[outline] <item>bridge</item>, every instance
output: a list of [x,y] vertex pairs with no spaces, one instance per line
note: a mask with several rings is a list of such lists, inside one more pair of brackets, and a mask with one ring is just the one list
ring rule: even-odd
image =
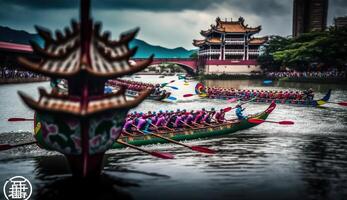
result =
[[[197,71],[197,61],[196,59],[186,58],[155,58],[152,63],[153,65],[157,64],[168,63],[176,64],[180,66],[184,69],[189,73],[194,75]],[[28,55],[34,56],[33,51],[30,45],[12,43],[6,42],[1,42],[0,40],[0,52],[9,52],[22,53]],[[136,61],[134,62],[140,61],[146,59],[144,58],[133,58],[132,60]]]
[[[176,64],[180,66],[188,72],[188,73],[193,75],[197,73],[198,69],[198,65],[205,65],[209,66],[210,73],[228,73],[227,68],[228,65],[229,73],[231,68],[235,72],[248,72],[256,69],[254,67],[258,65],[256,60],[204,60],[199,63],[197,59],[189,58],[154,58],[152,65],[165,64]],[[10,54],[6,57],[18,57],[11,54],[19,55],[18,54],[25,56],[35,57],[32,50],[31,46],[27,45],[19,44],[4,42],[0,42],[0,59],[9,60],[2,58],[8,54]],[[144,58],[133,58],[132,60],[136,62],[146,59]],[[39,59],[38,57],[35,59]],[[12,62],[15,63],[15,61]]]
[[[154,58],[152,63],[151,63],[152,65],[165,64],[176,64],[180,66],[184,69],[190,74],[195,74],[197,71],[197,61],[196,59],[188,58]],[[135,59],[131,59],[136,62],[144,60],[144,58],[133,58]]]

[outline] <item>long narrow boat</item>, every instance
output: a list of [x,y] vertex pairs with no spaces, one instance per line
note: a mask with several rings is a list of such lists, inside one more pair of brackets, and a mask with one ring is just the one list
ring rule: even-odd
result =
[[[257,97],[253,102],[260,103],[269,103],[274,102],[278,104],[287,104],[294,105],[307,106],[311,106],[315,107],[323,105],[329,101],[331,94],[331,90],[329,90],[325,95],[324,97],[318,100],[304,100],[284,99],[277,99],[261,98]],[[208,98],[216,99],[220,99],[225,100],[232,98],[240,98],[237,96],[208,96]],[[239,100],[244,101],[248,101],[251,99],[249,98],[242,98]]]
[[[249,123],[247,119],[239,121],[240,120],[233,120],[230,122],[219,124],[213,124],[210,126],[205,126],[200,128],[190,129],[192,128],[186,129],[180,129],[173,131],[160,131],[154,132],[162,135],[162,136],[170,138],[174,140],[180,141],[185,140],[192,140],[202,138],[207,138],[230,134],[240,130],[248,129],[257,125],[258,124]],[[167,141],[160,138],[148,135],[138,135],[134,136],[121,136],[119,139],[130,144],[138,146],[143,145],[155,144],[162,143],[167,143]],[[271,112],[275,109],[276,105],[277,104],[273,103],[264,111],[253,115],[249,115],[248,118],[264,119],[265,120]],[[125,147],[118,143],[114,143],[112,148],[122,148]]]
[[[285,99],[280,99],[264,98],[256,97],[256,99],[252,102],[261,103],[270,103],[274,102],[278,104],[301,105],[299,106],[310,106],[314,107],[321,106],[328,102],[331,96],[331,90],[330,88],[323,98],[316,100],[305,100]],[[217,99],[225,100],[233,98],[237,98],[241,100],[242,101],[248,101],[255,97],[252,97],[246,98],[235,95],[236,96],[230,95],[209,95],[209,94],[205,92],[206,88],[203,84],[199,83],[195,86],[195,91],[200,97],[204,98]]]
[[[172,94],[169,92],[164,92],[166,93],[157,94],[159,95],[152,93],[147,97],[147,99],[159,101],[163,100],[169,97]],[[139,92],[137,91],[127,89],[125,94],[127,95],[125,96],[133,97],[137,97],[139,94]]]

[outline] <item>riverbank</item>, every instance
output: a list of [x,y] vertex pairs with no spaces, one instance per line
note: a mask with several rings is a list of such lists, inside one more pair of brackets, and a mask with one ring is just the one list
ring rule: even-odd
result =
[[40,77],[36,78],[16,78],[6,79],[8,78],[4,79],[0,78],[0,84],[5,84],[22,83],[29,83],[40,82],[49,81],[49,78],[45,77]]
[[250,75],[244,74],[218,74],[220,75],[214,74],[202,74],[204,75],[200,75],[197,77],[199,81],[208,80],[269,80],[285,82],[309,83],[333,84],[347,84],[347,79],[345,78],[294,78],[290,77],[278,78],[270,78],[265,75],[261,74],[248,74]]
[[200,80],[260,80],[265,78],[265,76],[264,75],[252,74],[201,74],[203,75],[199,75],[198,78]]
[[343,78],[299,78],[283,77],[285,78],[274,79],[274,80],[290,82],[294,82],[309,83],[314,83],[331,84],[347,84],[347,79]]

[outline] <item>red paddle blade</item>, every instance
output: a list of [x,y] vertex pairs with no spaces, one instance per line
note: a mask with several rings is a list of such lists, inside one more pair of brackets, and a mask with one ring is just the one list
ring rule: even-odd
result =
[[224,108],[224,112],[228,112],[232,110],[232,108],[230,107],[226,107],[228,108]]
[[32,121],[35,119],[18,118],[9,118],[8,121]]
[[281,121],[277,123],[280,123],[278,124],[285,125],[292,125],[295,123],[292,121]]
[[260,124],[264,122],[264,120],[251,118],[252,119],[248,119],[248,122],[251,123],[256,124]]
[[172,159],[175,157],[173,155],[169,153],[157,152],[154,151],[150,153],[152,155],[159,158],[166,159]]
[[12,146],[8,144],[0,144],[0,151],[7,150],[12,148]]
[[230,103],[236,102],[238,99],[236,98],[231,98],[233,99],[228,99],[227,102]]
[[191,146],[191,149],[195,151],[201,152],[202,153],[213,154],[217,153],[215,151],[205,147],[197,146]]
[[183,95],[183,97],[190,97],[194,95],[192,94],[187,94]]
[[347,106],[347,102],[339,102],[338,105],[345,106]]

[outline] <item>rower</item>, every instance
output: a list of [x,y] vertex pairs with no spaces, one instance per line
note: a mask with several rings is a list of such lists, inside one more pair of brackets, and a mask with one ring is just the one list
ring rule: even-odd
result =
[[155,124],[157,127],[164,126],[166,123],[165,115],[163,114],[159,114],[158,118]]
[[236,115],[240,121],[241,120],[248,118],[243,115],[243,111],[246,109],[241,107],[243,106],[240,104],[239,103],[236,107]]
[[175,120],[173,127],[176,128],[181,128],[182,126],[182,117],[181,113],[179,113]]
[[126,134],[131,135],[133,123],[134,123],[134,121],[131,117],[127,119],[124,126],[123,127],[122,132]]
[[220,109],[220,111],[216,113],[215,118],[215,120],[219,123],[223,123],[225,120],[225,114],[224,109]]
[[309,101],[313,101],[314,97],[313,90],[311,87],[307,92],[307,98]]
[[213,117],[215,114],[216,113],[214,108],[212,108],[211,111],[210,111],[207,113],[206,114],[202,120],[202,123],[211,123],[211,121]]
[[138,118],[135,118],[135,122],[134,126],[139,130],[143,130],[146,124],[146,121],[142,116]]
[[173,128],[173,125],[176,120],[177,116],[176,115],[173,111],[171,111],[169,117],[168,117],[166,126],[171,127],[169,128]]
[[162,92],[161,91],[160,89],[161,89],[159,84],[156,84],[154,90],[154,92],[152,92],[156,95],[158,95]]
[[158,119],[158,116],[160,116],[155,113],[157,112],[153,112],[152,116],[150,118],[152,121],[152,123],[156,123]]
[[200,123],[201,119],[202,119],[204,114],[205,114],[205,109],[204,108],[199,112],[198,113],[195,117],[194,120],[195,125],[196,123]]
[[194,115],[194,111],[192,109],[191,111],[186,118],[185,121],[186,124],[191,125],[194,118],[193,113]]

